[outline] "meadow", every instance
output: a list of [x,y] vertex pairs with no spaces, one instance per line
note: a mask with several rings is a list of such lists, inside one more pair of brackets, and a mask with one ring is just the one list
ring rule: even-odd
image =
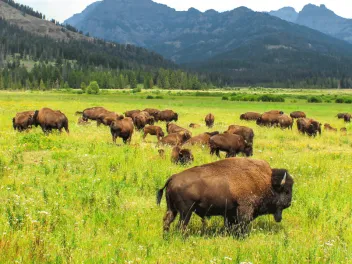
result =
[[[352,124],[346,125],[335,117],[338,112],[352,112],[351,105],[331,103],[309,104],[304,101],[274,103],[224,101],[219,97],[163,94],[162,99],[146,99],[146,95],[118,92],[93,96],[81,94],[46,92],[0,92],[0,263],[352,263]],[[295,180],[292,206],[284,211],[282,223],[276,224],[272,216],[260,217],[252,223],[249,236],[239,239],[224,230],[222,218],[213,217],[203,234],[201,220],[193,215],[187,233],[183,234],[173,224],[169,235],[162,235],[162,221],[166,208],[164,198],[160,208],[156,204],[155,193],[171,175],[189,168],[218,160],[216,156],[210,156],[208,148],[192,147],[195,162],[186,167],[171,164],[170,159],[171,148],[166,148],[166,159],[159,158],[156,137],[148,136],[144,143],[139,132],[135,132],[130,146],[124,146],[120,138],[117,145],[112,144],[109,128],[93,124],[86,126],[78,126],[75,112],[93,106],[103,106],[110,110],[122,113],[127,110],[148,108],[172,109],[179,113],[179,125],[186,127],[192,122],[202,124],[201,128],[191,130],[194,136],[209,130],[204,125],[204,116],[210,112],[216,116],[215,125],[212,131],[225,131],[230,124],[247,125],[255,130],[253,159],[265,159],[274,168],[287,168]],[[259,127],[254,123],[239,120],[240,114],[249,111],[262,112],[278,108],[286,113],[298,110],[305,111],[308,116],[338,128],[347,127],[348,134],[325,132],[314,139],[299,134],[295,125],[292,131]],[[66,114],[70,122],[70,134],[53,133],[46,137],[38,127],[24,133],[15,132],[12,127],[12,117],[19,111],[39,109],[43,107],[59,109]],[[165,131],[165,123],[160,124]]]

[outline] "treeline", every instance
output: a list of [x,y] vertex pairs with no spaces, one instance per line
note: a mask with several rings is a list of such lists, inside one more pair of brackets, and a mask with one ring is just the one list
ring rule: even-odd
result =
[[74,63],[67,61],[62,62],[61,64],[40,62],[35,64],[33,68],[29,70],[21,64],[19,58],[8,64],[0,73],[0,89],[9,89],[14,90],[18,89],[35,90],[47,90],[65,88],[83,88],[93,81],[97,82],[100,88],[105,89],[137,88],[137,84],[144,84],[144,89],[149,89],[157,85],[161,88],[166,89],[192,89],[197,90],[205,88],[206,84],[200,82],[197,76],[178,70],[169,70],[161,69],[157,71],[152,71],[121,69],[114,70],[110,69],[97,69],[93,67],[86,68]]
[[34,11],[31,7],[14,2],[16,1],[10,0],[0,0],[19,10],[24,14],[27,14],[36,17],[40,19],[45,19],[45,15],[37,11]]

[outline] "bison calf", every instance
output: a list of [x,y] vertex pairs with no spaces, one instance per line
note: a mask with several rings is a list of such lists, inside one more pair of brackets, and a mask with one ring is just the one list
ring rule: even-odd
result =
[[180,164],[185,165],[193,162],[194,160],[194,158],[190,150],[186,149],[182,149],[178,146],[177,146],[173,148],[171,155],[171,161],[176,164]]
[[170,134],[161,139],[158,143],[158,145],[162,144],[163,145],[167,145],[174,146],[181,145],[191,138],[191,136],[188,132],[182,131],[178,133],[176,133]]
[[148,134],[151,135],[156,136],[159,142],[164,136],[164,133],[161,127],[157,126],[150,126],[152,125],[144,127],[144,131],[143,140],[145,140],[145,139]]
[[244,114],[243,113],[240,117],[240,120],[252,121],[256,121],[257,119],[261,117],[262,114],[255,112],[248,112]]
[[164,231],[169,231],[170,225],[180,213],[180,223],[183,230],[187,227],[193,212],[203,219],[213,216],[223,216],[226,224],[229,228],[234,228],[239,232],[243,232],[247,231],[248,224],[259,216],[266,215],[273,215],[276,222],[281,222],[283,211],[291,206],[292,196],[294,181],[286,169],[272,169],[267,162],[263,161],[244,158],[232,158],[189,169],[170,177],[163,188],[157,192],[157,204],[160,204],[165,189],[166,196],[167,211],[164,218],[164,223],[163,227]]
[[324,130],[327,131],[337,132],[337,129],[332,127],[331,125],[326,123],[325,125],[324,123]]
[[20,132],[24,131],[31,128],[33,124],[34,120],[33,119],[35,112],[36,111],[24,111],[26,112],[21,112],[16,114],[16,115],[12,120],[14,130],[18,130]]

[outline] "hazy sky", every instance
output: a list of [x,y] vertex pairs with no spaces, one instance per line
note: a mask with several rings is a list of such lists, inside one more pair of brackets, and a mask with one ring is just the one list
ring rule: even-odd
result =
[[[352,18],[352,0],[155,0],[155,2],[162,3],[179,10],[187,10],[188,8],[193,7],[203,11],[210,9],[214,9],[220,11],[230,10],[240,6],[245,6],[256,11],[266,11],[275,10],[285,6],[293,6],[298,12],[308,3],[316,4],[317,5],[324,4],[338,15],[348,18]],[[53,18],[62,22],[64,20],[76,13],[80,12],[88,5],[96,1],[94,0],[17,0],[19,3],[28,5],[41,12],[47,15],[48,18]]]

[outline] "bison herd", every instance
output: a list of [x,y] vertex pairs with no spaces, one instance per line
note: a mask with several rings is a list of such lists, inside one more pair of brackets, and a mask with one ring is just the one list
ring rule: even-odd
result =
[[[171,161],[176,164],[187,164],[193,162],[194,158],[191,151],[183,147],[195,145],[209,146],[210,154],[215,154],[220,158],[220,152],[225,152],[228,159],[219,161],[190,169],[170,177],[163,188],[157,192],[157,201],[159,205],[165,189],[167,210],[164,220],[164,231],[168,231],[176,216],[180,214],[180,226],[185,228],[189,222],[193,212],[204,220],[212,216],[223,216],[227,227],[234,228],[240,232],[245,231],[250,222],[261,215],[271,214],[277,222],[281,222],[283,210],[290,207],[292,198],[293,179],[286,169],[271,169],[268,162],[245,158],[235,158],[237,154],[241,153],[248,157],[252,156],[255,136],[253,129],[245,126],[232,125],[222,133],[215,131],[193,136],[190,130],[176,124],[179,118],[178,114],[172,110],[144,109],[127,111],[122,115],[108,110],[103,107],[94,107],[75,113],[81,115],[78,121],[78,125],[85,125],[92,121],[96,121],[98,126],[103,125],[109,127],[113,142],[116,143],[117,138],[121,138],[125,144],[130,143],[135,129],[143,132],[143,141],[148,135],[157,137],[159,147],[167,145],[172,146]],[[277,127],[284,129],[292,129],[295,118],[297,125],[298,131],[309,136],[315,136],[322,133],[321,128],[322,124],[314,119],[308,118],[304,112],[296,111],[287,116],[283,111],[277,110],[262,113],[248,112],[241,115],[240,120],[255,121],[258,126]],[[29,129],[33,126],[40,126],[45,134],[49,133],[54,129],[62,132],[63,128],[69,134],[68,119],[61,111],[45,108],[38,110],[19,113],[13,118],[13,128],[21,132]],[[215,117],[211,112],[204,119],[206,127],[210,128],[214,127]],[[351,114],[341,113],[336,116],[346,122],[350,122]],[[326,123],[323,128],[327,131],[338,131]],[[166,135],[162,127],[154,125],[159,122],[165,122]],[[189,128],[199,128],[199,124],[191,123]],[[164,158],[165,150],[159,149],[160,156]],[[342,128],[340,132],[347,133],[346,128]]]

